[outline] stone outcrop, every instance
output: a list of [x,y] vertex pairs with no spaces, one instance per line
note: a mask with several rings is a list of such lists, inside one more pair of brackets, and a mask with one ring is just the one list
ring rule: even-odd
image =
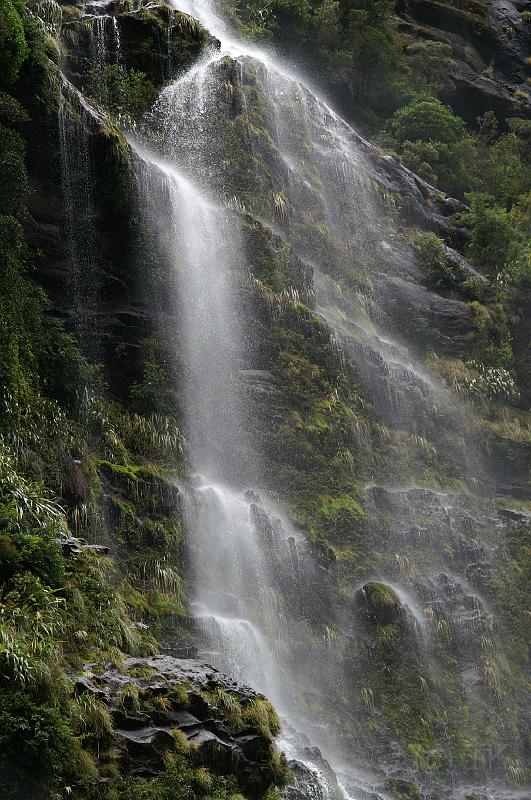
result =
[[399,322],[404,320],[404,316],[418,324],[427,325],[434,335],[445,337],[448,347],[452,351],[458,351],[465,339],[474,329],[474,320],[472,312],[465,302],[453,299],[445,298],[434,292],[428,291],[414,282],[399,277],[391,276],[380,283],[382,304],[388,313]]
[[262,698],[250,689],[239,685],[210,665],[194,659],[178,659],[165,654],[140,658],[128,658],[121,667],[110,663],[102,674],[95,674],[88,664],[82,674],[74,678],[77,693],[89,692],[107,705],[112,715],[117,746],[117,758],[124,773],[147,777],[156,775],[162,769],[165,754],[174,751],[186,752],[195,764],[205,766],[215,774],[234,774],[243,793],[252,798],[262,797],[272,781],[271,762],[274,751],[272,741],[252,724],[235,724],[210,700],[209,693],[226,692],[242,707]]
[[529,67],[526,61],[531,45],[531,29],[523,14],[527,4],[510,0],[494,0],[490,3],[477,0],[459,3],[448,0],[398,0],[395,5],[399,30],[413,41],[432,41],[447,44],[451,47],[453,63],[449,73],[454,88],[448,91],[445,97],[457,113],[473,124],[477,116],[493,109],[501,123],[509,116],[529,116],[531,109],[528,83]]

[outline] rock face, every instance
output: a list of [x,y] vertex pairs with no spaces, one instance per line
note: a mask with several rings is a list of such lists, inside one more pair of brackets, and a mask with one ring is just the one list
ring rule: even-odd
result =
[[186,15],[172,10],[164,3],[151,3],[140,8],[132,8],[130,4],[116,0],[111,0],[104,5],[102,17],[102,4],[98,3],[84,5],[80,16],[63,24],[63,38],[68,45],[66,68],[76,84],[82,86],[89,81],[94,69],[104,70],[110,63],[118,64],[120,68],[141,70],[158,88],[178,70],[185,68],[198,56],[208,35],[199,23]]
[[399,197],[401,212],[408,221],[422,229],[431,230],[442,235],[452,226],[450,218],[453,214],[465,210],[465,206],[458,200],[447,196],[401,164],[399,160],[389,155],[384,155],[375,147],[364,140],[358,134],[354,134],[358,146],[363,148],[374,170],[373,179],[385,190]]
[[[427,291],[415,283],[393,276],[381,282],[380,286],[383,305],[392,317],[403,321],[405,310],[407,319],[414,320],[416,325],[420,319],[434,334],[446,337],[449,350],[458,351],[466,336],[472,332],[474,326],[473,315],[465,302],[459,300],[444,298],[435,292]],[[413,334],[420,331],[413,330]]]
[[473,124],[477,116],[492,109],[500,120],[513,116],[527,116],[531,110],[527,81],[530,66],[526,63],[531,40],[531,28],[521,14],[526,4],[504,0],[494,0],[490,3],[474,0],[460,3],[449,0],[398,0],[395,6],[399,19],[399,30],[414,41],[434,41],[451,45],[453,64],[449,76],[455,88],[445,97],[457,113]]
[[262,797],[272,781],[271,762],[274,752],[271,740],[251,724],[235,724],[210,699],[211,692],[216,696],[230,695],[240,708],[263,698],[248,688],[239,685],[206,663],[191,659],[178,659],[164,654],[148,657],[126,659],[121,669],[111,663],[102,674],[93,674],[88,664],[84,673],[75,678],[76,692],[90,692],[107,705],[112,715],[118,747],[118,758],[123,772],[140,776],[154,776],[161,770],[165,753],[177,750],[188,752],[195,764],[205,766],[216,774],[234,774],[241,790],[250,798]]
[[[63,13],[61,44],[63,52],[62,71],[54,67],[57,92],[53,105],[34,116],[29,130],[28,165],[32,190],[29,196],[29,213],[24,224],[31,249],[41,254],[36,277],[50,299],[50,314],[65,321],[67,329],[74,331],[86,355],[105,365],[113,377],[109,387],[114,397],[139,376],[146,357],[142,343],[150,337],[161,316],[171,314],[163,299],[168,293],[161,289],[156,249],[140,217],[134,158],[125,140],[94,99],[94,87],[102,84],[106,69],[114,67],[143,76],[143,107],[135,110],[137,114],[151,104],[164,81],[193,61],[208,41],[208,34],[197,22],[161,3],[134,10],[126,3],[114,1],[81,7],[68,6]],[[156,309],[151,302],[154,294],[160,294]]]

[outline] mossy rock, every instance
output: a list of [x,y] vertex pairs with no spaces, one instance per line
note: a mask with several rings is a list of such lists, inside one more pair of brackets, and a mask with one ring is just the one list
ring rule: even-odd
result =
[[395,591],[389,586],[383,583],[369,582],[362,587],[358,591],[356,596],[359,608],[364,611],[367,621],[372,625],[386,626],[401,623],[404,617],[404,609]]
[[421,800],[421,791],[417,785],[409,781],[391,778],[387,782],[388,788],[392,796],[398,800]]

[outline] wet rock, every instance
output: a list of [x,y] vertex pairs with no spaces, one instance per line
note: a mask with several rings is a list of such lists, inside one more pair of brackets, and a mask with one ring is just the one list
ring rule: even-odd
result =
[[254,691],[238,684],[208,664],[194,659],[179,659],[165,654],[141,658],[127,658],[122,669],[110,663],[102,674],[94,674],[88,664],[83,674],[74,678],[76,691],[92,693],[108,705],[114,721],[116,737],[121,745],[119,752],[120,767],[123,774],[156,775],[163,766],[165,753],[179,748],[184,736],[190,747],[190,756],[195,764],[204,766],[218,774],[234,774],[243,793],[252,798],[262,797],[271,782],[272,743],[260,732],[252,726],[235,726],[203,693],[220,689],[230,692],[242,706],[259,697]]
[[454,214],[467,208],[462,203],[454,198],[449,197],[439,190],[432,186],[401,164],[397,158],[389,155],[383,155],[380,150],[367,142],[356,134],[357,146],[364,150],[373,167],[373,179],[388,192],[399,197],[399,202],[402,214],[408,221],[423,229],[430,230],[442,234],[455,227],[449,218]]
[[122,729],[116,728],[115,733],[126,745],[128,752],[135,762],[143,761],[150,762],[157,760],[174,747],[175,741],[171,733],[171,729],[156,728],[149,726],[142,727],[137,729]]
[[[412,320],[414,325],[421,324],[430,328],[434,334],[446,337],[449,350],[456,350],[464,343],[465,339],[474,329],[474,318],[467,304],[461,301],[442,297],[438,294],[427,290],[417,284],[398,277],[389,277],[380,283],[381,297],[384,307],[394,317],[396,324],[402,326],[409,325],[408,320]],[[414,334],[420,334],[420,330],[407,331]]]
[[401,622],[404,618],[405,614],[404,609],[398,597],[392,588],[384,583],[368,582],[361,587],[356,594],[358,606],[370,624],[384,626]]
[[283,794],[285,800],[333,800],[343,796],[339,789],[336,776],[328,763],[322,756],[318,748],[305,748],[304,756],[308,755],[308,761],[290,760],[288,764],[292,777],[290,784],[284,789]]
[[66,556],[74,554],[79,554],[84,550],[89,550],[97,554],[105,555],[109,553],[110,548],[108,546],[100,544],[89,544],[86,539],[77,537],[69,537],[67,538],[62,538],[57,540],[61,545],[63,553]]
[[520,511],[513,509],[507,508],[503,508],[498,511],[499,515],[525,524],[530,524],[531,520],[531,514],[524,511]]
[[496,290],[493,284],[483,275],[477,270],[459,253],[448,246],[444,245],[444,249],[447,265],[451,271],[457,285],[462,289],[467,288],[463,285],[468,282],[474,285],[474,295],[483,301],[495,301]]
[[326,789],[319,780],[317,775],[305,764],[299,761],[291,760],[288,765],[293,778],[292,782],[283,790],[283,797],[287,800],[326,800]]

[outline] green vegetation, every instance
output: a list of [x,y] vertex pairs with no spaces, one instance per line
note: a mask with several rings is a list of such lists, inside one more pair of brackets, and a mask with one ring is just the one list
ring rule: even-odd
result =
[[88,92],[96,101],[107,109],[117,120],[121,125],[129,127],[148,109],[152,106],[158,95],[158,90],[144,72],[131,68],[126,69],[117,64],[109,64],[92,68],[88,76]]
[[[108,705],[90,693],[74,690],[71,677],[89,668],[95,676],[128,656],[154,654],[170,628],[173,643],[190,653],[194,641],[187,622],[187,564],[176,480],[189,469],[180,423],[179,368],[167,342],[176,336],[141,318],[137,337],[129,316],[118,334],[105,330],[102,357],[83,355],[69,320],[61,322],[38,281],[53,283],[35,240],[33,206],[59,180],[60,160],[49,158],[42,173],[34,168],[44,152],[57,149],[58,49],[50,37],[51,24],[41,25],[21,1],[0,0],[0,655],[0,794],[8,800],[75,796],[81,800],[241,800],[235,780],[196,766],[194,749],[179,728],[161,774],[153,779],[120,777],[116,764],[116,741]],[[316,218],[295,219],[268,171],[273,147],[252,64],[245,70],[245,88],[226,82],[227,63],[220,70],[220,113],[204,124],[227,131],[213,155],[231,211],[238,214],[249,245],[242,291],[261,348],[255,360],[270,377],[258,397],[254,436],[263,451],[263,483],[308,533],[304,565],[315,562],[315,571],[298,573],[293,552],[293,577],[272,594],[280,615],[291,604],[300,625],[298,648],[322,659],[333,648],[345,659],[346,675],[330,692],[338,708],[314,705],[325,721],[343,707],[360,718],[363,732],[397,740],[418,772],[446,774],[456,764],[481,776],[495,748],[497,734],[485,706],[498,713],[506,749],[498,758],[512,783],[524,782],[517,708],[524,685],[528,525],[512,527],[485,582],[505,655],[497,653],[492,632],[481,630],[481,652],[475,653],[482,702],[475,708],[454,676],[459,655],[453,624],[429,607],[424,612],[434,645],[432,678],[408,612],[391,586],[373,581],[356,590],[369,576],[395,574],[402,578],[423,564],[414,545],[394,542],[388,514],[370,527],[367,485],[421,474],[427,486],[446,482],[462,490],[463,474],[447,453],[466,453],[467,442],[457,429],[407,431],[382,423],[362,391],[355,364],[345,358],[322,318],[315,315],[309,268],[246,213],[256,198],[315,247],[316,256],[326,258],[332,238]],[[531,280],[530,122],[514,118],[499,121],[489,112],[470,127],[446,104],[452,53],[446,44],[414,42],[397,34],[390,0],[288,0],[250,3],[232,5],[245,33],[301,55],[336,90],[343,107],[353,107],[359,125],[422,177],[467,203],[455,217],[454,239],[446,242],[433,233],[399,230],[414,248],[428,289],[467,303],[473,327],[455,352],[428,331],[421,341],[427,367],[476,409],[467,435],[478,435],[486,452],[508,465],[528,464],[531,442],[525,374],[519,367],[514,333]],[[173,15],[168,46],[168,10],[140,9],[141,24],[130,40],[126,63],[93,67],[72,58],[74,79],[109,116],[89,141],[101,163],[93,177],[108,298],[121,297],[137,274],[159,302],[168,290],[153,232],[136,206],[130,155],[116,123],[133,127],[152,104],[163,81],[199,53],[207,34],[187,15]],[[244,702],[220,687],[203,697],[230,729],[254,728],[269,743],[280,731],[278,716],[265,697]],[[133,681],[150,675],[133,666],[116,704],[129,713],[172,707],[166,695],[149,699]],[[329,618],[336,605],[352,627],[363,625],[361,652],[351,653]],[[344,272],[364,309],[371,303],[364,263],[346,264]],[[471,1],[454,12],[485,29],[487,3]],[[84,35],[76,9],[62,7],[73,40],[83,53]],[[419,800],[417,785],[391,778],[387,786],[393,797]],[[272,750],[271,783],[281,787],[289,778],[284,757]],[[459,246],[478,272],[462,274],[445,245]],[[186,685],[172,687],[176,705],[189,703]],[[244,114],[246,100],[254,102],[256,118]],[[456,543],[443,556],[458,559]],[[138,243],[140,265],[129,256]],[[429,529],[429,518],[420,521],[419,534]],[[45,229],[52,239],[57,215]],[[90,545],[107,545],[110,556]]]
[[232,778],[212,776],[206,768],[193,768],[182,755],[178,754],[168,758],[166,767],[160,776],[151,780],[141,779],[124,781],[117,791],[116,797],[133,800],[173,800],[177,798],[185,800],[243,800],[237,789],[236,781]]

